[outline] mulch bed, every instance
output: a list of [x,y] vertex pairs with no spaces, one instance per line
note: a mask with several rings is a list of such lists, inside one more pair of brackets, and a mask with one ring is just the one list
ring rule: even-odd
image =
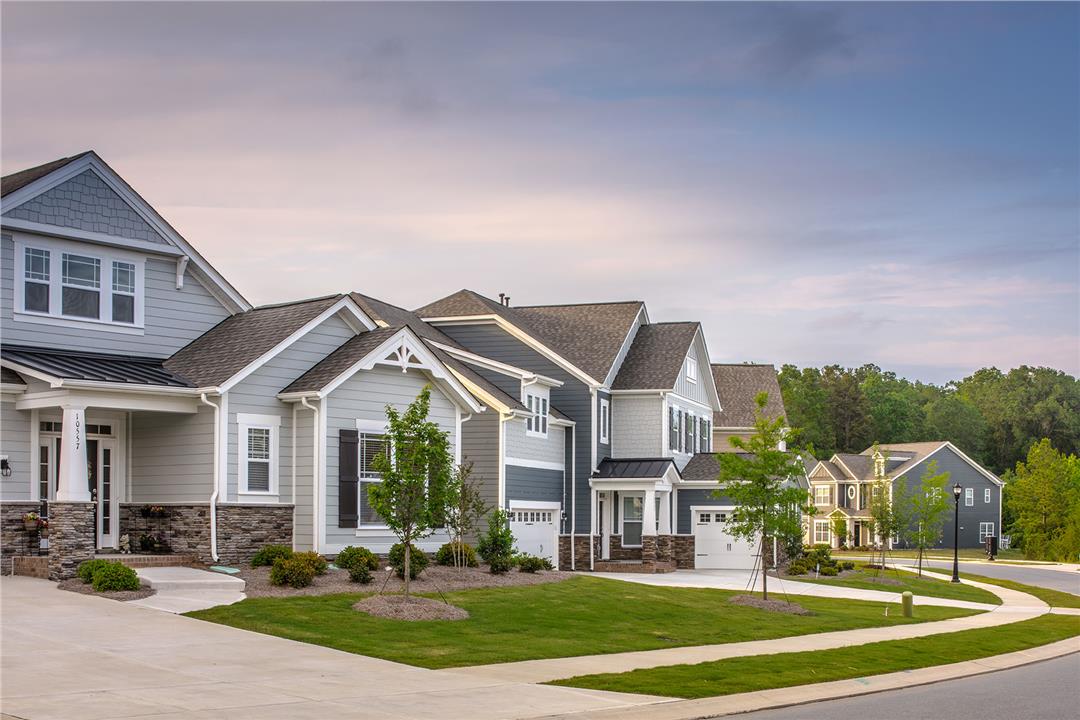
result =
[[156,592],[148,587],[142,587],[138,590],[132,591],[121,591],[99,592],[94,591],[91,584],[83,583],[79,578],[74,578],[59,582],[57,586],[60,590],[69,591],[111,599],[119,601],[128,601],[142,599],[152,595]]
[[[367,585],[351,582],[347,570],[328,570],[323,576],[317,576],[311,586],[299,589],[275,586],[269,583],[269,567],[250,568],[245,565],[237,576],[246,582],[245,594],[249,597],[276,597],[309,596],[341,593],[372,592],[398,593],[404,590],[404,583],[393,574],[383,570],[373,573],[373,581]],[[446,592],[467,589],[542,584],[562,581],[574,576],[571,572],[545,571],[532,574],[513,571],[500,575],[491,575],[486,566],[460,569],[433,565],[425,569],[418,578],[410,582],[410,592],[421,593]]]
[[749,595],[738,595],[731,598],[729,602],[733,604],[752,607],[768,611],[796,615],[812,615],[811,611],[797,604],[778,600],[767,600]]
[[354,610],[377,617],[409,621],[450,621],[463,620],[469,618],[469,613],[461,608],[438,600],[414,596],[406,597],[402,595],[375,595],[357,602],[352,606]]

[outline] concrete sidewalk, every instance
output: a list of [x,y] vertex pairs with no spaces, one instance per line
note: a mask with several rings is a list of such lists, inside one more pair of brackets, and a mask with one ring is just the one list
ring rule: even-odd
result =
[[131,601],[132,605],[178,614],[223,605],[233,604],[245,599],[245,581],[227,574],[186,567],[150,567],[136,570],[141,583],[155,590],[155,594],[141,600]]
[[509,682],[542,683],[576,676],[600,673],[614,673],[664,666],[698,663],[747,656],[831,649],[882,641],[905,639],[1013,623],[1033,618],[1048,612],[1050,608],[1039,599],[1025,593],[965,579],[966,584],[986,589],[1002,598],[1003,603],[990,611],[974,616],[920,624],[850,630],[757,641],[539,660],[442,670],[438,672]]
[[92,596],[58,590],[51,582],[23,577],[4,577],[0,582],[3,604],[0,668],[0,706],[6,715],[33,720],[70,719],[188,720],[218,718],[261,720],[330,718],[380,720],[427,718],[474,720],[535,717],[604,709],[627,709],[659,698],[515,683],[438,672],[250,632]]

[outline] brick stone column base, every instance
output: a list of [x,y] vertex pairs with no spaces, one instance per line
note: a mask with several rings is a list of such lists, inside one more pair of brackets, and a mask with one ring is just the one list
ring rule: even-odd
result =
[[82,562],[93,558],[96,550],[96,502],[49,502],[49,578],[53,580],[63,580],[75,577],[78,565]]

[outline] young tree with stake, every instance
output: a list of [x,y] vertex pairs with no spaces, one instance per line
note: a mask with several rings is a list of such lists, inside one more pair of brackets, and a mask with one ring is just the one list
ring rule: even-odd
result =
[[404,595],[409,596],[411,550],[413,541],[426,537],[445,524],[449,488],[454,471],[454,462],[447,434],[435,423],[428,420],[431,393],[430,386],[425,386],[417,398],[402,413],[390,406],[386,406],[388,452],[374,457],[373,464],[383,481],[371,485],[368,492],[370,505],[404,546],[405,555],[404,576]]
[[459,569],[465,567],[464,544],[464,537],[478,528],[480,519],[488,512],[489,507],[481,495],[481,479],[471,479],[473,463],[467,462],[457,466],[449,485],[447,496],[448,504],[446,516],[446,525],[451,537],[455,567]]
[[[945,516],[949,509],[946,494],[950,473],[946,471],[939,473],[937,460],[930,460],[920,478],[920,485],[917,490],[909,495],[907,506],[908,522],[903,534],[906,541],[918,549],[918,576],[921,577],[925,550],[935,545],[941,538]],[[906,483],[906,478],[900,478],[898,482]]]
[[748,438],[732,437],[730,443],[742,453],[720,453],[716,455],[720,467],[718,478],[720,488],[713,493],[715,497],[729,499],[735,506],[726,523],[726,530],[734,536],[751,542],[759,540],[761,545],[763,596],[767,599],[767,573],[763,571],[766,543],[773,536],[789,536],[801,532],[800,513],[811,514],[815,513],[805,490],[787,481],[804,473],[804,468],[797,455],[780,449],[786,431],[784,417],[769,418],[764,413],[769,394],[762,392],[754,398],[757,405],[754,434]]

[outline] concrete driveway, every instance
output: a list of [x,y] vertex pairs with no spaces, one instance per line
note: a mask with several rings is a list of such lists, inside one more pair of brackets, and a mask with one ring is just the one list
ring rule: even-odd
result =
[[0,707],[5,715],[31,720],[129,718],[184,720],[199,718],[249,719],[363,718],[367,720],[414,718],[462,719],[519,718],[630,707],[660,700],[650,697],[524,684],[432,671],[222,626],[101,598],[57,590],[51,582],[22,577],[5,577],[0,582],[3,605],[0,665]]
[[[675,572],[659,574],[605,573],[603,577],[611,577],[626,581],[659,586],[704,588],[743,591],[763,589],[760,574],[755,577],[754,588],[750,588],[752,572],[748,570],[680,570]],[[768,582],[770,593],[775,593],[779,596],[786,594],[864,600],[895,603],[900,602],[900,593],[803,582],[786,579],[781,580],[770,576]],[[933,605],[992,611],[997,605],[925,596],[916,596],[913,601],[918,605]]]

